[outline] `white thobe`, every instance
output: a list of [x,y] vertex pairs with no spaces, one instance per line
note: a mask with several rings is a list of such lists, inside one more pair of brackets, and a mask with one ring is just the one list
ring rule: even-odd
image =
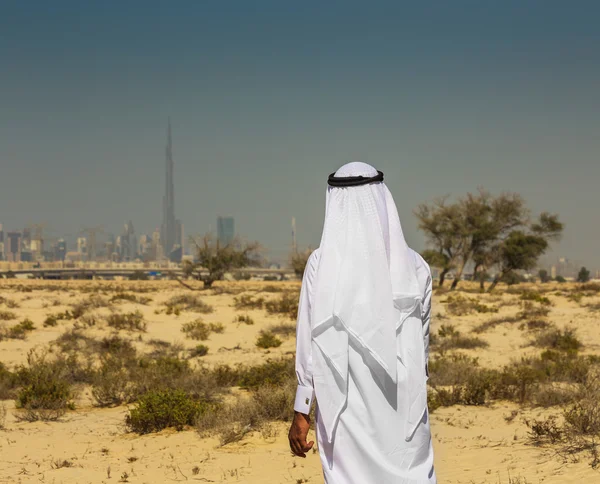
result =
[[[404,433],[408,393],[406,389],[406,367],[398,360],[397,367],[397,384],[393,395],[387,394],[378,384],[358,349],[351,345],[349,349],[349,373],[347,406],[340,415],[333,442],[329,443],[325,437],[325,431],[319,417],[318,400],[316,407],[316,434],[326,484],[436,484],[436,479],[433,462],[433,450],[427,408],[410,441],[406,441]],[[313,299],[313,284],[318,264],[319,252],[318,248],[309,258],[304,274],[301,290],[297,326],[297,342],[296,369],[298,384],[294,409],[300,413],[309,414],[314,397],[313,380],[311,306]],[[428,361],[432,282],[429,266],[416,252],[411,251],[415,261],[420,290],[423,295],[421,313],[423,336],[422,342],[426,365]],[[424,378],[428,378],[427,367]]]

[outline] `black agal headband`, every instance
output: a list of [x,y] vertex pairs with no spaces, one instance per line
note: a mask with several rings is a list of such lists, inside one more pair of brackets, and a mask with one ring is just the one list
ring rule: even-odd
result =
[[378,170],[376,176],[370,177],[359,176],[343,177],[335,177],[335,173],[330,174],[328,178],[328,185],[334,187],[351,187],[364,185],[377,182],[382,182],[384,178],[384,173]]

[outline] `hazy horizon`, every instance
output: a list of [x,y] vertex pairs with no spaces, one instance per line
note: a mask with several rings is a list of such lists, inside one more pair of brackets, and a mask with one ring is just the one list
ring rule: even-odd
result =
[[566,226],[561,242],[554,244],[550,257],[565,256],[599,270],[600,257],[594,243],[600,239],[596,186],[600,176],[600,113],[598,48],[600,36],[596,23],[600,9],[596,2],[510,1],[494,4],[461,1],[431,5],[403,2],[341,2],[315,3],[183,1],[172,4],[157,1],[91,2],[59,1],[4,2],[0,7],[0,59],[3,75],[0,87],[0,222],[6,230],[20,230],[26,224],[47,222],[51,235],[75,234],[84,226],[102,225],[117,236],[124,222],[132,220],[137,233],[149,233],[161,224],[167,119],[171,117],[175,166],[175,210],[188,235],[216,229],[217,215],[233,215],[237,233],[262,243],[278,258],[291,248],[291,218],[295,216],[299,246],[318,245],[322,226],[327,175],[346,162],[360,159],[381,169],[396,200],[407,239],[418,251],[425,247],[412,210],[419,204],[445,194],[459,196],[482,186],[494,193],[520,192],[535,215],[543,210],[558,213]]

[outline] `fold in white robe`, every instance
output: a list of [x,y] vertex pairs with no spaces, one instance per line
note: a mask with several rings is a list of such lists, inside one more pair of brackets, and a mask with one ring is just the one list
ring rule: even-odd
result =
[[[324,436],[325,432],[319,417],[318,400],[316,410],[316,434],[326,484],[436,484],[436,478],[433,463],[433,450],[427,409],[411,440],[406,441],[404,432],[407,406],[406,369],[399,358],[397,365],[398,383],[382,389],[366,364],[360,349],[351,344],[349,351],[349,373],[347,406],[341,414],[336,428],[334,441],[330,444]],[[298,381],[295,410],[305,414],[309,413],[314,396],[313,381],[311,307],[313,299],[313,285],[318,263],[319,251],[318,248],[309,258],[303,278],[297,324],[297,341],[296,370]],[[432,282],[429,266],[416,252],[411,251],[415,261],[420,290],[423,295],[421,315],[423,332],[422,349],[428,362]],[[399,334],[396,346],[400,352]]]

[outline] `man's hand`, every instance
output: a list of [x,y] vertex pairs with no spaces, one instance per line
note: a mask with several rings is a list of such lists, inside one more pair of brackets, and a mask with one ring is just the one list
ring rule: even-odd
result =
[[305,458],[306,454],[314,445],[314,441],[311,441],[307,444],[306,440],[310,426],[310,420],[309,416],[295,411],[295,415],[288,435],[291,449],[293,453],[297,456]]

